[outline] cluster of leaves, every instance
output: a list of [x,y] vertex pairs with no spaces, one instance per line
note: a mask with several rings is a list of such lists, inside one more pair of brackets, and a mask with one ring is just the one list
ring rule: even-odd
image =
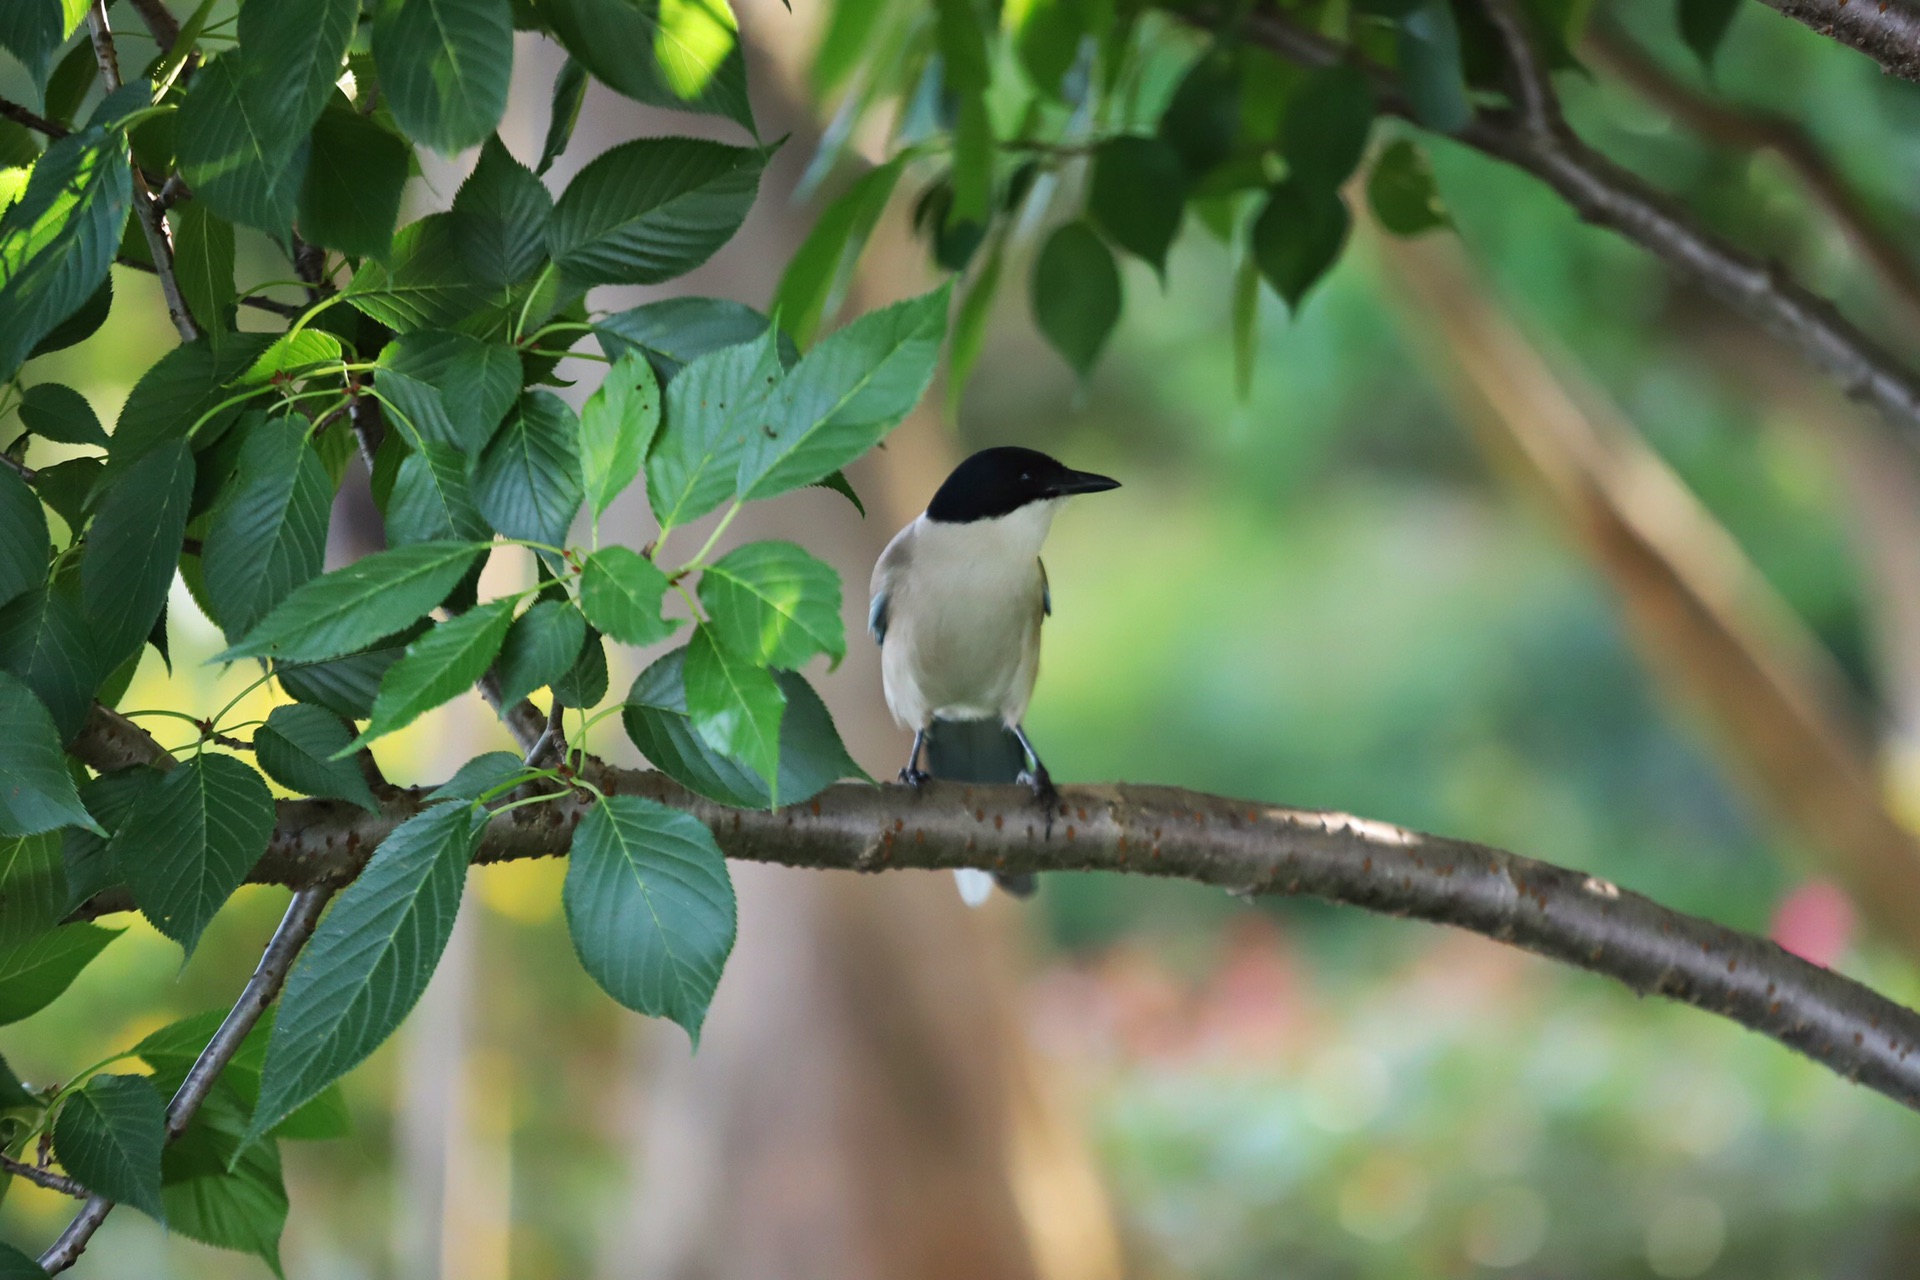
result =
[[[699,794],[740,807],[795,803],[856,770],[801,667],[845,654],[838,575],[797,544],[768,540],[713,554],[742,504],[818,484],[855,496],[839,470],[877,443],[923,396],[947,333],[946,288],[865,316],[818,340],[736,302],[685,297],[608,315],[587,309],[592,286],[669,281],[703,262],[737,232],[770,152],[755,141],[732,19],[721,0],[666,6],[620,0],[332,0],[247,0],[225,20],[209,0],[137,71],[138,38],[120,35],[127,85],[95,94],[83,10],[57,0],[17,0],[0,16],[0,40],[33,74],[51,136],[0,124],[0,415],[20,424],[0,472],[0,935],[0,1025],[45,1008],[119,931],[68,917],[99,893],[119,892],[187,952],[269,847],[280,788],[376,810],[385,797],[367,745],[487,680],[508,705],[545,691],[565,755],[480,754],[388,836],[329,910],[290,975],[274,1022],[256,1029],[184,1134],[168,1144],[163,1101],[213,1035],[218,1015],[182,1022],[57,1087],[32,1091],[0,1072],[0,1144],[19,1158],[35,1143],[73,1179],[211,1243],[275,1257],[286,1206],[275,1140],[335,1132],[341,1115],[333,1084],[388,1036],[419,997],[449,937],[469,864],[494,814],[586,794],[564,891],[565,915],[583,968],[621,1004],[698,1032],[736,931],[733,893],[721,854],[703,823],[646,799],[599,793],[581,769],[593,726],[616,713],[646,759]],[[236,722],[233,704],[198,718],[177,757],[95,775],[69,754],[96,704],[117,707],[148,647],[169,663],[167,605],[175,574],[229,644],[218,661],[245,664],[286,697],[262,722]],[[187,339],[138,378],[110,433],[78,390],[32,378],[34,357],[94,333],[112,306],[111,264],[157,267],[136,213],[162,190]],[[725,117],[750,135],[745,146],[664,136],[620,144],[587,162],[555,197],[538,175],[566,148],[589,76],[632,98]],[[497,140],[516,26],[549,34],[569,52],[537,171]],[[322,573],[333,500],[356,451],[367,460],[387,549]],[[481,155],[447,211],[395,226],[417,145],[448,152],[477,145]],[[660,531],[644,550],[599,542],[600,517],[641,483]],[[610,705],[606,644],[647,646],[687,635]],[[566,355],[605,363],[605,378],[578,413],[551,389]],[[298,282],[237,280],[248,240],[286,255]],[[534,585],[483,599],[480,570],[496,554],[524,559]],[[669,557],[675,531],[719,511],[702,546]],[[65,461],[26,466],[33,440],[63,444]],[[127,1057],[144,1060],[152,1075],[102,1074]]]

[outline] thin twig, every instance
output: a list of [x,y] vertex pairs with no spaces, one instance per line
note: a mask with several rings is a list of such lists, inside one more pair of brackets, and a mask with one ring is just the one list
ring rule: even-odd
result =
[[10,453],[0,451],[0,461],[30,483],[38,479],[38,472]]
[[[284,303],[256,295],[247,295],[236,299],[238,305],[252,307],[285,318],[297,318],[304,313],[304,308],[296,304]],[[153,264],[124,256],[117,256],[114,262],[118,265],[152,274],[159,274]]]
[[41,133],[50,138],[57,139],[67,137],[70,131],[58,123],[41,116],[20,104],[0,97],[0,117],[10,120]]
[[78,1199],[87,1200],[91,1193],[74,1179],[0,1153],[0,1170],[26,1180],[44,1188]]
[[1514,0],[1482,0],[1484,10],[1500,36],[1506,52],[1511,84],[1521,123],[1538,132],[1551,134],[1564,131],[1564,119],[1552,87],[1549,70],[1537,53],[1528,29],[1528,20]]
[[[298,889],[251,978],[225,1020],[199,1056],[170,1103],[166,1114],[167,1140],[176,1140],[185,1130],[221,1074],[278,993],[296,956],[312,935],[334,886],[321,882]],[[113,1201],[97,1194],[90,1196],[64,1232],[39,1258],[39,1265],[51,1276],[72,1266],[113,1207]]]
[[1887,72],[1907,80],[1920,82],[1920,11],[1904,0],[1761,0],[1780,13],[1873,58]]
[[1613,20],[1598,16],[1587,31],[1586,52],[1604,69],[1621,79],[1640,95],[1709,142],[1740,151],[1774,151],[1872,266],[1876,275],[1914,319],[1920,320],[1920,268],[1902,243],[1870,209],[1858,190],[1840,173],[1800,123],[1779,113],[1731,106],[1685,84],[1657,63]]
[[557,697],[553,701],[547,716],[544,730],[533,746],[527,749],[524,762],[528,767],[537,768],[545,767],[545,760],[562,758],[566,751],[563,723],[564,706]]
[[548,726],[547,719],[530,700],[524,699],[509,707],[503,706],[498,671],[490,670],[480,681],[478,687],[483,697],[509,731],[527,758],[531,757],[547,732]]

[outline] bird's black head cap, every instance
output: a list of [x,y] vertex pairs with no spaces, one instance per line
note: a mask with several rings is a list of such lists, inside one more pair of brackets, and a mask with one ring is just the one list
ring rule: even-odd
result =
[[1004,516],[1032,502],[1117,488],[1120,482],[1105,476],[1077,471],[1036,450],[1012,446],[985,449],[964,460],[942,484],[927,508],[927,518],[944,523],[963,523]]

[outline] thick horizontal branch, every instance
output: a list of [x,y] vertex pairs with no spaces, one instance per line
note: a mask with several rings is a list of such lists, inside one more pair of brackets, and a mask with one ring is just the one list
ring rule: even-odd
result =
[[[1760,938],[1674,911],[1588,875],[1498,850],[1345,815],[1273,807],[1162,786],[1068,786],[1052,813],[1040,810],[1023,787],[934,783],[919,789],[838,784],[803,805],[770,812],[734,810],[696,797],[659,773],[614,769],[590,762],[585,776],[604,792],[649,797],[700,817],[730,858],[802,867],[866,871],[971,867],[1005,872],[1112,871],[1192,880],[1243,895],[1306,895],[1462,928],[1616,980],[1637,992],[1661,995],[1730,1018],[1914,1109],[1920,1109],[1920,1015]],[[335,800],[281,801],[275,835],[251,879],[299,887],[350,879],[389,831],[423,807],[424,789],[398,791],[376,815]],[[578,792],[494,818],[475,860],[487,862],[562,855],[592,799]],[[88,916],[129,907],[125,897],[104,894],[83,911]]]
[[1904,0],[1762,0],[1776,11],[1873,58],[1886,72],[1911,81],[1920,81],[1920,12]]
[[[1878,342],[1843,317],[1831,303],[1796,281],[1782,266],[1736,248],[1702,226],[1674,200],[1583,143],[1557,119],[1546,123],[1514,111],[1482,110],[1454,137],[1467,145],[1534,175],[1557,191],[1583,220],[1617,231],[1788,344],[1837,381],[1850,397],[1874,406],[1910,446],[1920,450],[1920,378]],[[1289,60],[1313,68],[1352,61],[1348,47],[1300,27],[1276,9],[1261,6],[1244,20],[1246,38]],[[1375,90],[1382,109],[1411,120],[1417,116],[1391,76],[1374,69]],[[1193,20],[1211,25],[1223,19],[1217,11],[1197,10]]]

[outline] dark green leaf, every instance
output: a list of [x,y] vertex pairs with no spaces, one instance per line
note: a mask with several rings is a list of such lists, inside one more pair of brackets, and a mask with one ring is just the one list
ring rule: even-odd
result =
[[157,784],[162,774],[153,768],[137,766],[103,774],[81,785],[79,796],[106,836],[72,827],[61,830],[61,850],[68,896],[62,914],[119,881],[109,851],[109,836],[121,829],[151,787]]
[[[37,1109],[40,1104],[39,1099],[35,1097],[13,1072],[4,1059],[0,1057],[0,1110]],[[10,1274],[0,1266],[0,1279]]]
[[1218,51],[1205,54],[1187,71],[1160,121],[1159,135],[1175,149],[1191,178],[1198,179],[1222,163],[1232,153],[1239,129],[1241,116],[1239,70],[1227,55]]
[[1036,88],[1051,96],[1059,96],[1063,78],[1076,58],[1091,15],[1082,11],[1083,7],[1072,0],[1035,0],[1026,5],[1013,32],[1014,48],[1024,69]]
[[33,346],[28,358],[32,359],[76,345],[90,337],[101,328],[110,312],[113,296],[112,275],[107,275],[81,307],[59,323]]
[[389,545],[396,546],[435,540],[480,541],[491,533],[471,498],[462,454],[450,446],[430,441],[401,461],[388,502],[385,523]]
[[564,600],[546,600],[537,602],[512,624],[501,649],[497,668],[500,684],[500,701],[506,705],[514,704],[539,688],[549,686],[567,674],[579,659],[586,639],[587,625],[579,610]]
[[473,687],[494,663],[512,619],[513,600],[504,598],[481,605],[438,624],[410,644],[404,656],[385,672],[373,708],[370,724],[354,745],[359,746],[406,726],[421,715]]
[[406,140],[344,104],[344,98],[322,113],[312,130],[310,158],[303,177],[298,202],[299,228],[304,239],[350,256],[386,258],[390,251],[411,160],[411,149]]
[[435,805],[398,827],[379,845],[363,873],[343,891],[289,975],[264,1062],[260,1100],[246,1136],[250,1144],[355,1066],[383,1042],[417,1002],[441,956],[452,929],[466,873],[486,816],[465,803]]
[[437,151],[448,155],[480,142],[496,128],[504,112],[513,59],[512,21],[508,0],[398,0],[377,9],[371,42],[385,101],[406,133]]
[[587,71],[581,63],[569,56],[556,76],[553,89],[550,119],[540,159],[535,169],[535,174],[544,175],[570,142],[582,105],[588,81]]
[[764,541],[745,544],[703,570],[698,594],[711,619],[711,628],[721,644],[746,661],[788,669],[797,669],[816,654],[828,654],[836,665],[846,652],[839,574],[798,546],[788,542]]
[[63,834],[48,832],[29,836],[0,838],[0,946],[10,946],[51,930],[66,913],[69,896],[62,852]]
[[379,683],[385,672],[404,652],[406,636],[377,648],[331,661],[312,664],[274,664],[274,674],[287,694],[301,702],[324,707],[344,717],[362,720],[369,716]]
[[538,178],[509,153],[496,134],[487,139],[475,168],[459,189],[453,203],[456,232],[468,271],[475,279],[498,286],[512,285],[532,274],[544,261],[546,252],[545,229],[552,207],[551,197]]
[[669,584],[665,573],[650,560],[625,546],[611,545],[591,555],[585,563],[581,578],[581,607],[596,629],[622,643],[640,647],[670,636],[680,623],[662,618],[661,607]]
[[725,116],[753,131],[744,63],[740,53],[733,17],[723,0],[696,0],[670,5],[660,0],[541,0],[541,12],[571,56],[614,90],[646,104]]
[[47,1274],[33,1257],[21,1252],[13,1246],[0,1242],[0,1280],[46,1280]]
[[550,686],[554,696],[562,705],[579,709],[595,707],[606,695],[609,685],[609,670],[603,642],[599,632],[589,627],[579,658],[568,672]]
[[10,469],[0,469],[0,605],[7,604],[29,591],[41,586],[46,581],[51,551],[49,531],[40,501],[19,475]]
[[1394,235],[1413,236],[1450,224],[1447,212],[1439,197],[1431,167],[1424,152],[1409,140],[1401,139],[1389,144],[1376,159],[1369,177],[1367,189],[1369,204],[1381,226]]
[[[685,672],[687,710],[694,727],[710,747],[723,754],[733,756],[764,778],[777,777],[780,752],[780,724],[786,700],[772,673],[762,665],[745,661],[723,647],[707,624],[698,625],[687,649]],[[777,792],[770,797],[776,805],[781,800]]]
[[563,898],[573,945],[587,973],[621,1005],[647,1015],[668,1017],[683,1027],[697,1045],[700,1029],[735,937],[737,910],[725,860],[704,822],[640,796],[608,796],[592,807],[574,832]]
[[180,556],[180,539],[186,536],[186,510],[194,494],[194,456],[182,438],[162,445],[116,476],[110,476],[86,534],[86,554],[81,562],[81,605],[94,632],[94,650],[105,664],[117,664],[143,643],[166,600]]
[[52,717],[61,741],[69,741],[80,728],[102,671],[94,647],[94,637],[73,591],[64,584],[33,590],[0,609],[0,668],[21,680],[43,704]]
[[76,123],[80,118],[81,107],[98,82],[97,62],[89,40],[76,41],[60,59],[45,82],[45,98],[46,114],[54,120],[69,124]]
[[1289,180],[1320,191],[1335,191],[1352,175],[1365,151],[1375,109],[1372,91],[1365,73],[1355,67],[1342,65],[1322,69],[1310,76],[1289,102],[1282,128],[1282,149],[1289,166]]
[[[659,659],[633,683],[622,714],[630,739],[651,763],[699,794],[736,807],[765,808],[772,802],[766,782],[747,764],[714,750],[693,727],[687,712],[684,673],[687,650],[682,647]],[[788,704],[780,726],[779,795],[786,804],[802,803],[839,778],[865,776],[845,751],[823,702],[802,677],[792,672],[774,673]]]
[[603,283],[649,284],[663,282],[699,266],[735,233],[753,203],[766,155],[762,151],[685,138],[658,138],[633,141],[610,149],[590,163],[570,183],[557,202],[548,225],[548,251],[564,277],[580,288]]
[[474,468],[473,497],[482,515],[505,536],[555,545],[563,543],[582,498],[581,466],[578,451],[578,422],[572,409],[551,393],[537,391],[524,394]]
[[131,1075],[96,1075],[62,1105],[53,1132],[56,1157],[69,1174],[91,1190],[114,1201],[126,1203],[157,1219],[164,1217],[161,1201],[161,1153],[165,1138],[164,1103],[147,1078]]
[[1186,192],[1186,171],[1177,152],[1163,139],[1130,136],[1112,139],[1101,145],[1095,154],[1088,203],[1089,216],[1118,246],[1138,256],[1164,275],[1166,254],[1180,226]]
[[297,97],[272,84],[267,70],[242,49],[213,59],[198,69],[177,115],[175,143],[182,174],[194,190],[195,199],[223,218],[284,236],[293,220],[310,146],[306,132],[313,118],[302,119]]
[[[609,316],[595,323],[595,332],[606,354],[614,359],[631,350],[645,355],[661,384],[666,386],[689,362],[718,350],[754,341],[768,330],[768,317],[740,303],[724,299],[684,297],[664,299]],[[786,349],[789,341],[783,334],[781,360],[790,365],[799,355]]]
[[394,236],[389,260],[364,261],[345,290],[349,302],[370,317],[402,334],[425,328],[452,328],[494,298],[494,290],[468,273],[451,213],[432,214],[400,229]]
[[781,375],[780,359],[771,329],[757,340],[705,354],[686,366],[666,388],[662,429],[646,461],[647,487],[652,510],[663,531],[698,518],[736,493],[745,438],[770,422],[773,396]]
[[305,440],[306,423],[295,416],[270,420],[251,431],[242,445],[236,471],[210,521],[202,553],[204,588],[215,619],[231,642],[247,634],[281,601],[320,572],[323,564],[333,489],[319,456]]
[[272,656],[283,661],[317,661],[352,653],[410,625],[442,602],[485,548],[481,543],[443,540],[416,544],[370,555],[297,588],[239,643],[216,657],[223,661],[252,656]]
[[1290,181],[1275,188],[1252,230],[1252,249],[1262,274],[1295,312],[1307,292],[1338,260],[1351,223],[1344,201],[1336,192],[1305,188]]
[[122,137],[92,127],[54,142],[35,165],[24,193],[0,215],[0,377],[11,377],[39,342],[92,297],[109,271],[131,203],[130,173]]
[[1677,0],[1677,20],[1682,39],[1697,56],[1703,67],[1711,69],[1715,55],[1740,7],[1740,0]]
[[816,487],[830,490],[842,495],[851,503],[863,519],[866,515],[864,504],[843,471],[836,470],[809,487]]
[[944,337],[951,287],[946,284],[932,292],[866,314],[823,340],[801,359],[773,393],[771,412],[745,421],[745,439],[738,467],[738,491],[744,499],[760,499],[815,482],[866,453],[912,410],[930,382]]
[[1032,302],[1036,323],[1047,340],[1083,378],[1091,370],[1118,320],[1123,302],[1120,277],[1112,253],[1087,222],[1077,221],[1060,226],[1049,238],[1036,261],[1032,279]]
[[[148,1034],[130,1051],[152,1066],[154,1085],[167,1095],[177,1090],[229,1015],[227,1009],[216,1009],[185,1017]],[[220,1107],[220,1127],[226,1129],[234,1118],[239,1121],[231,1136],[238,1137],[258,1099],[262,1069],[277,1009],[269,1007],[246,1036],[221,1074],[215,1097],[224,1089],[227,1106]],[[327,1089],[272,1130],[274,1138],[336,1137],[352,1131],[337,1084]],[[224,1170],[231,1160],[231,1154],[201,1168]]]
[[26,684],[8,672],[0,672],[0,724],[7,728],[0,736],[0,836],[30,836],[71,824],[98,830],[80,801],[61,751],[61,738],[48,711]]
[[294,704],[275,707],[264,725],[254,733],[253,744],[258,765],[270,778],[297,793],[315,797],[333,797],[350,801],[374,813],[379,806],[356,761],[333,758],[348,746],[353,736],[337,716],[312,705]]
[[174,769],[140,799],[138,807],[110,844],[110,856],[147,919],[191,955],[204,929],[263,854],[276,818],[271,792],[255,770],[234,757],[204,752]]
[[490,752],[475,757],[462,764],[451,779],[428,795],[428,802],[451,799],[473,801],[517,775],[526,771],[526,767],[519,756],[509,752]]
[[35,434],[45,439],[67,443],[107,447],[108,438],[90,404],[80,392],[59,383],[42,383],[26,389],[18,410],[22,423]]
[[91,510],[91,502],[97,482],[105,469],[104,461],[94,457],[78,457],[40,468],[36,488],[42,502],[66,521],[70,528],[77,529],[84,524]]
[[236,295],[234,278],[235,244],[233,224],[211,212],[207,206],[195,200],[177,211],[174,234],[176,276],[189,310],[214,343],[220,341],[231,324],[230,314]]
[[585,402],[580,419],[580,451],[586,500],[596,522],[615,498],[637,477],[662,419],[661,390],[651,365],[637,352],[630,349],[613,362],[600,388]]
[[376,386],[421,438],[455,447],[470,456],[482,451],[521,392],[521,361],[513,348],[504,344],[488,344],[463,333],[429,330],[408,334],[389,344],[380,354]]
[[204,339],[174,348],[147,369],[134,386],[122,408],[110,444],[109,473],[116,474],[162,442],[185,438],[196,423],[201,423],[196,440],[211,440],[243,413],[239,404],[218,408],[233,395],[228,386],[272,344],[273,335],[257,333],[229,334],[217,351]]
[[983,91],[990,82],[989,56],[982,15],[974,0],[935,0],[935,39],[943,61],[942,72],[946,89],[961,94]]
[[254,98],[273,102],[281,114],[277,121],[288,132],[278,139],[284,147],[309,128],[321,113],[336,85],[359,16],[360,0],[278,0],[268,5],[249,0],[240,6],[238,35],[253,81],[246,86]]
[[771,309],[781,317],[783,327],[800,343],[810,343],[823,322],[837,310],[854,268],[894,190],[909,155],[904,152],[865,173],[823,211],[805,241],[794,254],[775,291]]
[[1473,118],[1462,67],[1459,29],[1449,0],[1426,0],[1402,19],[1397,27],[1396,56],[1407,95],[1412,101],[1416,122],[1439,133],[1454,133]]
[[37,87],[44,90],[53,54],[66,36],[63,7],[59,0],[16,0],[0,8],[0,46],[13,54],[26,69]]
[[122,932],[87,923],[66,925],[10,947],[0,947],[0,1026],[17,1022],[38,1012],[64,992],[78,974],[109,943]]
[[209,1245],[255,1254],[281,1275],[278,1243],[289,1209],[277,1145],[271,1142],[241,1149],[248,1110],[225,1072],[186,1130],[164,1150],[162,1158],[162,1198],[169,1230]]

